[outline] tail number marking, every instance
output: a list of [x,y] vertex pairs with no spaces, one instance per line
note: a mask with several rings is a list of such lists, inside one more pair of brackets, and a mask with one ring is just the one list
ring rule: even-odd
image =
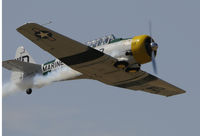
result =
[[23,56],[20,57],[15,59],[23,62],[29,62],[29,56],[27,55]]

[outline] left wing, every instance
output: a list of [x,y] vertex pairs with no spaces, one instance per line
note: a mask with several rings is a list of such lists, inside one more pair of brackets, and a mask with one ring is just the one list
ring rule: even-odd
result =
[[113,85],[115,86],[128,89],[135,90],[140,90],[151,93],[156,94],[157,94],[165,96],[171,96],[179,94],[185,93],[185,91],[171,84],[166,82],[159,78],[141,70],[140,71],[136,73],[139,74],[137,78],[132,78],[125,81],[124,81]]
[[97,50],[64,36],[53,31],[40,25],[33,23],[28,23],[18,28],[17,31],[33,42],[41,48],[48,52],[72,68],[80,72],[89,78],[97,80],[107,84],[115,86],[129,89],[134,90],[140,90],[148,92],[165,96],[170,96],[178,94],[184,93],[185,91],[174,86],[158,78],[143,71],[132,73],[128,73],[123,70],[117,68],[113,66],[117,60],[114,58]]

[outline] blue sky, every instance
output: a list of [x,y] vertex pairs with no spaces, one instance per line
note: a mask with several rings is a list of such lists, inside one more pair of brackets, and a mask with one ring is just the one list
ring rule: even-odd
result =
[[[199,15],[200,11],[199,7],[200,3],[198,0],[170,0],[166,1],[154,0],[122,0],[124,1],[104,0],[99,1],[91,0],[59,0],[55,1],[39,0],[19,0],[15,1],[9,0],[3,0],[3,44],[2,48],[3,56],[3,60],[14,58],[17,47],[23,45],[37,62],[41,64],[54,58],[17,32],[16,28],[27,22],[35,22],[42,24],[51,21],[54,22],[46,26],[77,41],[83,42],[97,38],[112,33],[117,37],[131,37],[142,34],[148,34],[148,20],[151,19],[153,24],[153,36],[159,45],[157,58],[158,74],[157,76],[187,91],[186,94],[170,97],[168,98],[137,91],[132,91],[114,87],[108,86],[96,81],[84,80],[70,81],[55,83],[40,89],[35,89],[32,95],[28,96],[23,92],[4,98],[3,99],[3,135],[27,136],[46,135],[94,136],[153,136],[157,135],[168,136],[175,136],[180,135],[184,136],[200,134],[199,125],[200,127],[200,110],[198,105],[200,102],[199,82],[200,72],[199,74],[200,65],[198,60],[200,56],[199,52],[200,48],[199,43],[200,22]],[[10,81],[10,71],[3,69],[3,83]],[[150,63],[142,66],[143,70],[152,73],[152,67]]]

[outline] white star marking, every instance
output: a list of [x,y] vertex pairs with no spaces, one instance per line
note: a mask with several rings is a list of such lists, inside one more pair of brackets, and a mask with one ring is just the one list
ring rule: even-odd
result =
[[49,37],[48,34],[50,33],[45,33],[41,31],[40,32],[38,35],[42,37],[40,38]]

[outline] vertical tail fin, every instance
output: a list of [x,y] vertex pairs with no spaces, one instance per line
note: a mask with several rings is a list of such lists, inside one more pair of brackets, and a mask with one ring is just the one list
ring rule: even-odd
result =
[[21,46],[17,48],[16,52],[15,59],[19,60],[23,62],[35,63],[35,61],[33,59],[25,49],[23,46]]
[[[21,46],[17,48],[16,52],[15,59],[23,62],[35,63],[35,61],[33,59],[25,49],[23,46]],[[23,80],[23,74],[25,73],[21,72],[12,72],[11,75],[11,79],[12,81],[16,81]]]

